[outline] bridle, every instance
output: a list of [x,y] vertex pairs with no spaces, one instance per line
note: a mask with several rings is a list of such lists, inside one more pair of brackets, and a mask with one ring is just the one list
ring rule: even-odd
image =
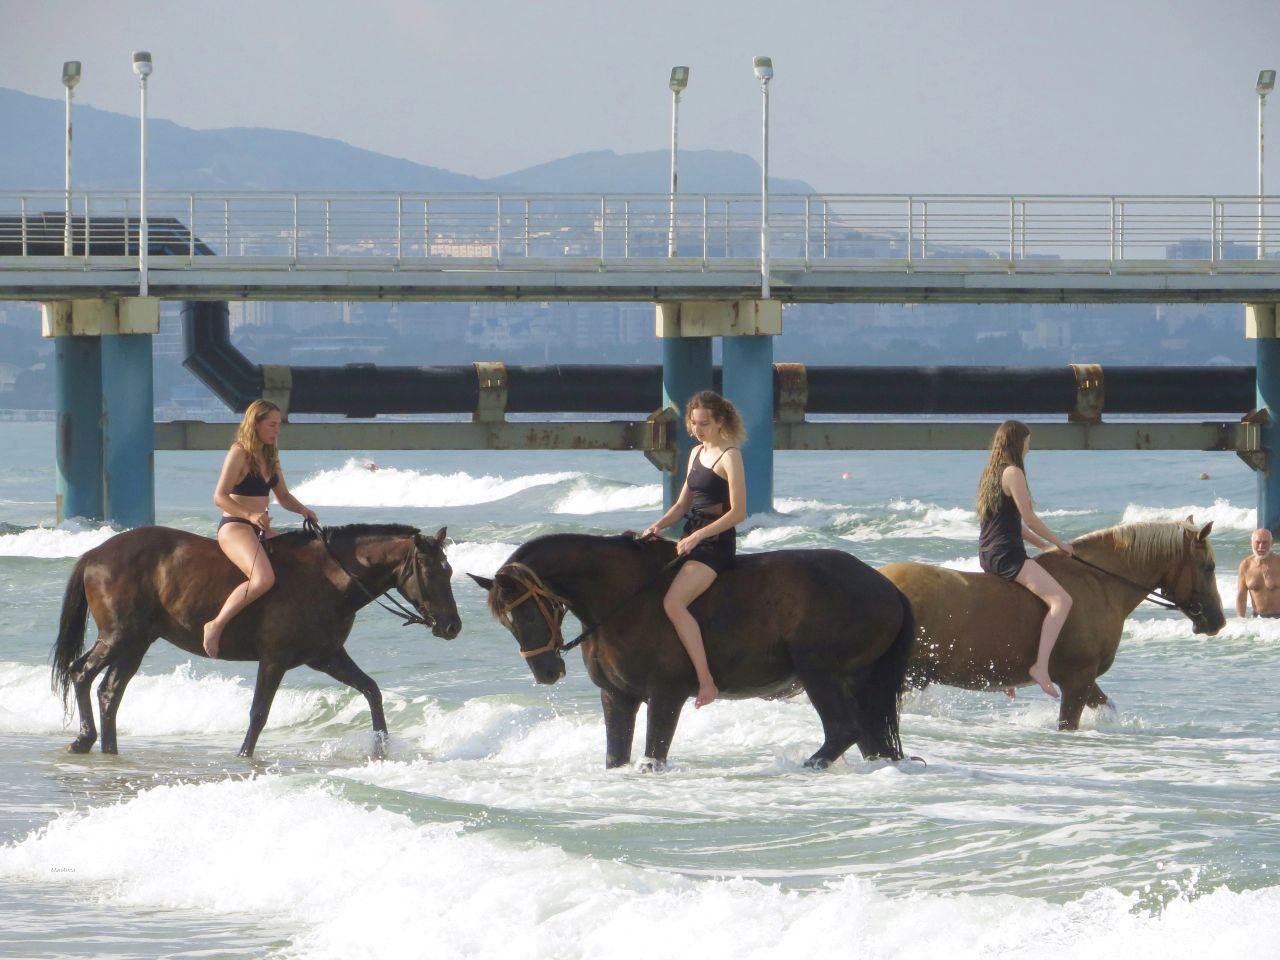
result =
[[568,607],[567,601],[549,590],[538,575],[526,565],[516,562],[508,562],[494,576],[505,574],[523,588],[524,592],[514,599],[505,603],[496,613],[498,619],[506,628],[514,633],[514,624],[510,615],[513,610],[528,600],[534,600],[548,628],[550,639],[545,645],[533,650],[519,649],[520,657],[527,659],[552,651],[559,652],[569,649],[581,642],[582,636],[566,644],[562,634],[562,622]]
[[[306,519],[303,525],[305,530],[313,532],[320,540],[330,557],[367,598],[403,621],[402,626],[421,624],[428,627],[435,626],[435,617],[428,612],[423,613],[407,606],[390,594],[390,588],[375,597],[358,577],[349,571],[338,557],[330,550],[328,532],[319,524]],[[412,576],[421,596],[425,598],[427,577],[423,569],[423,559],[416,543],[395,570],[395,585],[399,586]],[[381,597],[390,600],[394,607],[382,602]]]
[[[1197,601],[1185,604],[1179,602],[1157,586],[1149,588],[1130,579],[1091,562],[1073,552],[1072,557],[1082,564],[1127,585],[1144,594],[1144,600],[1166,609],[1179,610],[1191,619],[1202,616],[1204,612],[1203,605]],[[1192,559],[1193,551],[1190,532],[1184,538],[1185,548],[1169,582],[1175,586]]]
[[569,605],[567,600],[549,590],[539,576],[525,564],[510,561],[497,571],[494,578],[505,573],[525,590],[514,600],[506,602],[497,612],[498,620],[514,634],[514,627],[510,612],[530,598],[536,602],[547,626],[551,639],[541,647],[531,651],[520,648],[520,655],[526,659],[551,651],[562,653],[579,645],[601,626],[686,558],[678,555],[667,563],[654,575],[575,638],[566,642],[562,634],[562,622]]

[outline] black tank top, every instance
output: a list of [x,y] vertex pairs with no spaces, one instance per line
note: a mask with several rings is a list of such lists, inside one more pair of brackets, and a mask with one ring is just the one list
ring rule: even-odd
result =
[[983,569],[1003,574],[1002,570],[1011,568],[1015,576],[1026,556],[1022,533],[1022,521],[1020,512],[1013,498],[1000,490],[998,510],[981,521],[980,533],[979,554]]
[[[693,458],[693,465],[688,473],[687,482],[692,495],[692,505],[691,512],[696,516],[711,518],[718,517],[729,509],[730,505],[728,480],[715,473],[714,467],[731,448],[726,448],[710,467],[704,466],[701,460],[701,445]],[[707,510],[716,506],[720,506],[719,510]]]

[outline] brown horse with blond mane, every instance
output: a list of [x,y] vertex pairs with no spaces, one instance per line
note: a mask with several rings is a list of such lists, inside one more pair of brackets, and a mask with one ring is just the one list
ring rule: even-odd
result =
[[[1197,530],[1190,516],[1185,522],[1151,522],[1124,524],[1091,533],[1073,542],[1075,559],[1053,550],[1036,558],[1075,601],[1050,659],[1050,675],[1062,692],[1058,729],[1077,730],[1083,709],[1106,706],[1110,702],[1096,682],[1113,664],[1126,618],[1151,592],[1189,618],[1195,634],[1216,634],[1226,623],[1214,574],[1214,554],[1207,540],[1213,522]],[[894,563],[880,569],[910,600],[920,627],[909,667],[910,683],[919,688],[935,683],[977,690],[990,690],[1034,684],[1028,672],[1034,661],[1046,605],[1027,590],[990,574],[966,572],[919,563]]]

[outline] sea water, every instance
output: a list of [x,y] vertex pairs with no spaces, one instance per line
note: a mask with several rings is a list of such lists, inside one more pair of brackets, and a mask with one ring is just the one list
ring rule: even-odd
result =
[[[641,530],[661,513],[659,475],[639,454],[514,452],[286,453],[288,484],[327,524],[403,521],[431,533],[446,525],[463,634],[447,642],[369,607],[358,616],[347,650],[383,689],[392,739],[386,760],[372,761],[368,707],[360,694],[304,667],[287,674],[253,759],[237,759],[253,687],[253,666],[194,659],[160,640],[129,687],[119,715],[119,756],[66,754],[75,727],[50,689],[48,661],[65,584],[76,557],[117,532],[101,525],[53,524],[53,432],[51,424],[1,423],[0,436],[0,864],[0,955],[55,957],[842,957],[1263,957],[1280,955],[1280,721],[1280,622],[1232,619],[1217,637],[1195,636],[1183,616],[1144,605],[1129,621],[1113,669],[1100,680],[1117,711],[1086,711],[1080,732],[1057,733],[1055,704],[1031,687],[1014,699],[937,687],[907,696],[901,723],[905,748],[928,763],[865,763],[855,753],[822,773],[802,768],[822,736],[808,700],[720,702],[682,715],[666,773],[603,769],[604,733],[597,694],[575,653],[561,684],[538,687],[467,572],[491,575],[515,546],[543,533]],[[775,512],[748,520],[738,539],[743,551],[815,546],[847,550],[873,564],[913,559],[976,570],[975,488],[983,453],[779,453]],[[1214,523],[1219,589],[1230,615],[1254,517],[1254,477],[1229,453],[1032,453],[1027,468],[1042,517],[1064,538],[1123,521],[1185,518]],[[210,500],[221,452],[159,453],[156,458],[157,521],[209,536],[217,519]]]

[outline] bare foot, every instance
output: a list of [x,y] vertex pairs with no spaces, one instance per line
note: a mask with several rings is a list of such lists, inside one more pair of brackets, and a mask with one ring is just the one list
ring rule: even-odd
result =
[[216,660],[219,651],[221,631],[215,628],[215,623],[211,621],[203,626],[203,647],[206,655]]
[[710,682],[701,686],[695,699],[695,709],[700,708],[711,703],[717,699],[719,691],[715,684]]
[[1016,688],[1010,686],[1002,689],[1006,697],[1011,700],[1016,699]]
[[1029,669],[1029,674],[1032,680],[1036,682],[1045,693],[1054,699],[1059,699],[1060,695],[1054,687],[1052,683],[1047,669],[1036,664]]

